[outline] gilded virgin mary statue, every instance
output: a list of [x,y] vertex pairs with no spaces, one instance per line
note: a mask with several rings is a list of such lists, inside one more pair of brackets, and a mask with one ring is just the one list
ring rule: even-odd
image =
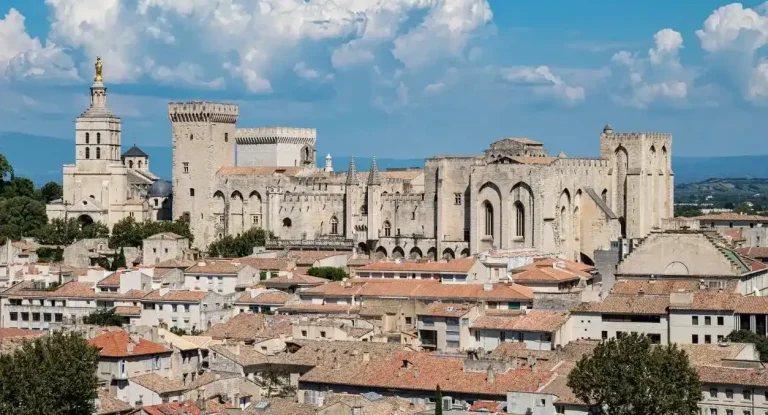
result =
[[95,64],[95,82],[102,82],[103,78],[102,77],[102,62],[100,57],[97,57]]

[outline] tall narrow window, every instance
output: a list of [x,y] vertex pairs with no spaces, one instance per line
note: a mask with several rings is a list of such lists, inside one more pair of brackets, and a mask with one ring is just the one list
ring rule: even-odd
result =
[[100,137],[101,139],[101,137],[100,133],[97,133],[97,143],[95,144],[100,144],[101,142]]
[[195,196],[195,190],[194,188],[190,188],[189,192],[190,196]]
[[187,162],[183,162],[183,169],[184,173],[189,173],[189,163]]
[[142,167],[142,161],[138,161],[138,168],[141,169]]
[[85,151],[85,158],[88,159],[90,158],[90,148],[86,148]]
[[525,234],[525,215],[524,208],[521,202],[515,202],[516,226],[516,234],[515,232],[516,237],[524,238]]
[[227,132],[225,132],[224,135],[224,141],[227,142],[228,142],[229,137]]
[[88,132],[86,132],[85,135],[85,143],[88,144],[89,144],[90,136]]
[[333,235],[337,235],[338,233],[338,220],[335,216],[331,218],[331,234]]
[[96,159],[100,159],[100,149],[98,146],[96,149]]
[[493,237],[494,231],[494,214],[492,205],[487,201],[482,205],[484,206],[485,220],[485,235]]
[[385,221],[384,224],[384,236],[387,237],[391,236],[391,225],[389,221]]
[[129,168],[133,168],[133,160],[129,160],[128,162]]

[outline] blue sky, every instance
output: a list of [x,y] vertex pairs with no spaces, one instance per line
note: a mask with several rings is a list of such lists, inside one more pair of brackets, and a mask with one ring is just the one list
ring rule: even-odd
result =
[[598,134],[607,121],[618,131],[660,131],[674,134],[674,154],[690,156],[764,154],[768,88],[768,2],[680,1],[551,0],[547,2],[492,0],[4,0],[0,10],[0,132],[20,132],[73,140],[73,119],[86,108],[95,56],[102,55],[110,107],[123,118],[123,143],[145,146],[170,146],[170,126],[166,114],[168,101],[197,99],[239,102],[241,127],[285,125],[318,128],[318,150],[325,154],[412,158],[434,155],[480,153],[491,141],[508,136],[524,136],[544,142],[551,154],[594,155],[598,153]]

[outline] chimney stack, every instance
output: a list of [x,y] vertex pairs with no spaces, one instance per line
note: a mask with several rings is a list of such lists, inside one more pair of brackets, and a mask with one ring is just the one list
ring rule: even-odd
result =
[[367,351],[363,353],[363,362],[367,363],[368,362],[370,361],[370,355]]
[[487,374],[487,381],[492,384],[495,383],[496,377],[495,369],[494,369],[493,365],[489,365],[488,367]]

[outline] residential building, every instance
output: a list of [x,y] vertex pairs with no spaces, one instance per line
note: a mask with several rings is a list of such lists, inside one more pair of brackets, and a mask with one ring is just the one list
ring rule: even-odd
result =
[[311,318],[306,316],[292,319],[292,338],[295,340],[313,340],[336,341],[355,341],[372,342],[377,331],[373,324],[356,316],[348,316]]
[[573,339],[603,339],[614,338],[623,334],[640,333],[648,335],[653,343],[662,344],[669,344],[669,326],[667,309],[670,302],[669,295],[654,295],[648,294],[632,295],[610,294],[602,302],[590,303],[585,303],[571,310],[570,321]]
[[569,322],[570,316],[568,312],[531,309],[533,310],[523,310],[515,314],[494,312],[490,310],[484,315],[478,317],[471,322],[469,328],[471,340],[467,343],[467,347],[488,351],[492,351],[505,342],[518,342],[524,344],[527,350],[554,350],[559,347],[566,346],[570,341],[572,335]]
[[277,289],[291,293],[299,292],[328,283],[329,280],[322,278],[290,272],[286,276],[273,277],[261,282],[266,288]]
[[532,263],[510,270],[509,281],[530,288],[535,292],[567,292],[587,289],[591,289],[594,276],[597,272],[595,267],[572,261],[549,258],[535,259]]
[[216,324],[227,320],[232,315],[231,300],[226,297],[215,292],[203,291],[175,290],[167,288],[152,291],[141,298],[142,313],[138,323],[142,325],[170,328],[175,327],[186,330],[205,330]]
[[363,279],[368,278],[436,280],[446,284],[485,283],[487,276],[482,263],[475,258],[469,257],[448,261],[432,262],[434,261],[422,262],[397,260],[393,262],[375,262],[361,267],[356,270],[356,277]]
[[147,265],[156,265],[169,260],[193,259],[189,244],[189,239],[171,232],[166,232],[150,236],[142,241],[142,264]]
[[207,259],[198,261],[196,264],[186,269],[184,273],[184,286],[186,289],[199,291],[209,291],[224,295],[233,293],[237,291],[241,291],[256,284],[260,281],[260,276],[258,270],[253,267],[238,260],[221,260]]
[[274,314],[281,307],[290,301],[292,297],[291,295],[282,291],[269,289],[257,288],[250,288],[241,293],[234,302],[234,314],[249,312],[252,313],[263,313]]
[[470,342],[469,322],[476,318],[479,312],[477,306],[471,306],[467,304],[445,303],[437,302],[427,306],[423,311],[417,313],[419,341],[423,349],[451,352],[463,351]]

